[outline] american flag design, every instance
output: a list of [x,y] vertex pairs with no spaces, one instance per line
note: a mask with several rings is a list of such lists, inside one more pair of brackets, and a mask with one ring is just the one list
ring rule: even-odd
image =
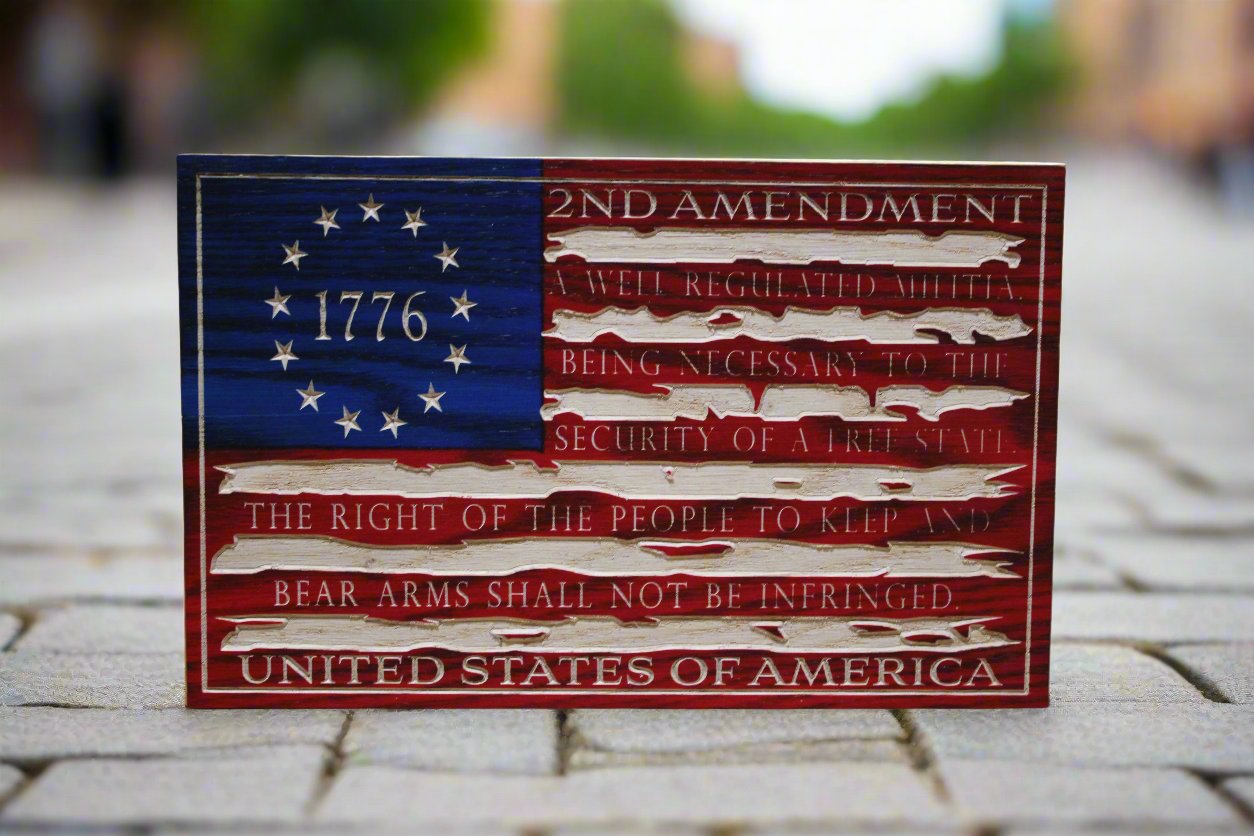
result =
[[1039,706],[1047,703],[1063,168],[1050,165],[186,156],[179,159],[179,216],[186,519],[188,701],[192,706]]

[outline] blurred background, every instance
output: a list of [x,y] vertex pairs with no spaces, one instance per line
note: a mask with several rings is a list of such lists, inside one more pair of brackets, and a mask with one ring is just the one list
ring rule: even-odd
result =
[[437,154],[669,154],[810,157],[973,156],[1056,147],[1060,140],[1147,149],[1203,178],[1232,204],[1250,203],[1254,104],[1254,8],[1242,0],[1173,3],[1160,0],[969,0],[960,3],[713,0],[115,0],[11,0],[0,7],[1,170],[36,175],[100,179],[170,171],[179,151]]

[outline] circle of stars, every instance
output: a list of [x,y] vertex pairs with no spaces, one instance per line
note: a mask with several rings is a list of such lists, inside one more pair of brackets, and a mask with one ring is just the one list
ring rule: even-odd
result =
[[[337,219],[339,208],[319,207],[319,216],[312,221],[322,229],[322,237],[327,238],[332,230],[343,230]],[[341,405],[342,415],[332,422],[342,428],[345,439],[354,431],[362,431],[359,421],[361,410],[350,410],[347,405]],[[275,320],[280,314],[292,316],[288,304],[293,294],[283,294],[276,284],[272,298],[263,300],[270,308],[270,318]],[[301,400],[298,412],[310,406],[315,413],[319,411],[318,401],[328,393],[316,389],[312,378],[305,389],[295,389]],[[383,423],[378,432],[390,432],[394,438],[399,438],[399,429],[410,424],[400,417],[401,408],[398,404],[391,412],[382,411]],[[287,371],[289,363],[301,360],[293,350],[294,339],[285,343],[275,340],[275,353],[269,360],[281,363],[283,372]],[[376,201],[371,192],[365,201],[356,205],[363,211],[360,221],[382,223],[380,212],[387,204]],[[470,311],[479,304],[470,300],[466,289],[459,297],[448,297],[453,306],[451,318],[462,317],[466,322],[470,322]],[[448,393],[436,391],[433,383],[429,382],[427,391],[417,393],[424,405],[423,415],[432,410],[443,413],[441,399]],[[441,251],[432,256],[440,262],[441,273],[460,266],[456,258],[461,247],[451,247],[443,240]],[[301,260],[310,255],[300,248],[300,241],[296,240],[291,244],[281,244],[285,256],[280,266],[292,265],[299,272]],[[453,364],[454,374],[458,374],[464,365],[473,365],[467,354],[468,345],[457,346],[449,344],[449,355],[442,362]],[[421,206],[413,210],[402,209],[406,221],[399,230],[410,231],[415,239],[419,229],[428,225],[422,217],[423,210]]]

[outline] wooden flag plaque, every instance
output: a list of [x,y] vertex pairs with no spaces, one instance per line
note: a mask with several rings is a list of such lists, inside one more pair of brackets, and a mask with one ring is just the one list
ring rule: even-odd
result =
[[1064,168],[1058,165],[727,161],[182,156],[179,171],[188,704],[196,707],[539,706],[819,707],[1040,706],[1047,704]]

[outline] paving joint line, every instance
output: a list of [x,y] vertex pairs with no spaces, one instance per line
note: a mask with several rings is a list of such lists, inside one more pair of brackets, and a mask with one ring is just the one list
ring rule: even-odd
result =
[[1205,698],[1211,702],[1219,704],[1232,704],[1215,683],[1202,674],[1192,669],[1172,656],[1162,647],[1155,644],[1133,643],[1134,649],[1156,660],[1170,668],[1183,678]]
[[[1111,570],[1117,579],[1123,584],[1127,591],[1134,593],[1153,593],[1155,590],[1136,578],[1125,569],[1111,565],[1103,562],[1102,565]],[[1097,591],[1106,591],[1098,589]]]
[[1224,781],[1234,777],[1230,775],[1214,775],[1191,769],[1184,770],[1202,782],[1231,808],[1235,810],[1241,821],[1248,825],[1254,825],[1254,807],[1250,807],[1245,801],[1224,787]]
[[568,773],[573,752],[575,731],[570,721],[570,710],[560,709],[555,711],[555,720],[557,727],[557,757],[556,774],[563,777]]
[[344,744],[355,715],[355,711],[349,710],[345,714],[339,730],[330,747],[329,756],[324,763],[319,777],[309,800],[304,806],[305,818],[311,818],[320,804],[324,800],[343,767],[346,759]]
[[0,558],[25,560],[60,559],[82,559],[102,562],[135,558],[166,560],[181,563],[182,557],[178,546],[137,545],[133,546],[103,545],[74,546],[60,545],[49,545],[45,542],[33,542],[25,543],[18,541],[0,540]]
[[967,832],[972,836],[999,836],[1007,832],[1007,828],[1001,825],[990,823],[975,823]]
[[54,763],[59,762],[53,759],[34,762],[21,762],[5,761],[4,763],[18,770],[23,776],[23,780],[8,793],[0,796],[0,817],[2,817],[5,809],[33,786],[40,776],[50,768]]
[[1178,485],[1198,493],[1213,497],[1223,494],[1220,486],[1204,474],[1197,471],[1166,453],[1155,439],[1140,432],[1121,429],[1102,428],[1098,431],[1114,446],[1134,454],[1151,463]]
[[19,642],[30,632],[38,617],[38,610],[22,605],[17,605],[10,608],[6,608],[0,612],[14,616],[19,622],[18,629],[1,651],[5,653],[13,652]]
[[947,805],[951,803],[952,797],[941,775],[934,755],[924,740],[916,723],[908,711],[901,709],[892,709],[891,713],[905,732],[905,746],[912,767],[926,777],[942,801]]

